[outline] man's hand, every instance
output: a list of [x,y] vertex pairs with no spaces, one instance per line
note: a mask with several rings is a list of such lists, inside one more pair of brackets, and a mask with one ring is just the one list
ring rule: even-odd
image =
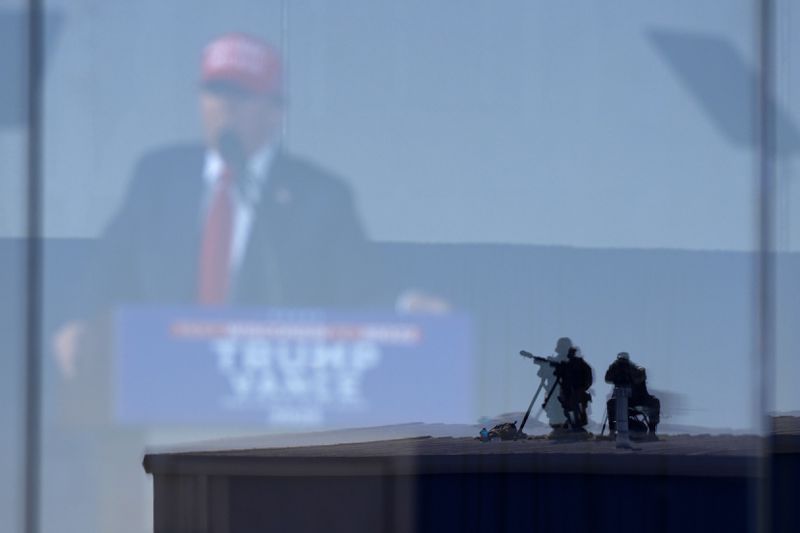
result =
[[77,371],[77,363],[78,349],[83,338],[86,328],[86,324],[81,321],[72,321],[61,326],[55,333],[53,337],[53,351],[56,362],[64,377],[68,379],[75,378]]

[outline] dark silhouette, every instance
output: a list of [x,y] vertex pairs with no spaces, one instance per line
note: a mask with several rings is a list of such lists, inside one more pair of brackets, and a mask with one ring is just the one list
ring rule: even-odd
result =
[[[530,358],[544,367],[546,365],[552,368],[552,373],[554,378],[549,385],[548,393],[542,406],[543,411],[547,408],[549,401],[557,386],[559,387],[558,399],[563,411],[565,422],[561,424],[553,424],[551,419],[551,425],[555,430],[566,426],[572,429],[581,431],[588,422],[587,409],[592,396],[587,392],[593,382],[592,369],[579,354],[578,348],[574,346],[568,338],[560,338],[557,347],[563,347],[568,343],[566,359],[547,358],[535,356],[523,350],[519,354]],[[526,421],[537,396],[544,387],[546,380],[544,376],[526,413],[521,429]]]
[[587,410],[588,404],[591,400],[591,395],[587,392],[593,382],[592,369],[579,354],[577,347],[573,347],[568,350],[567,361],[556,366],[555,373],[561,384],[561,388],[558,399],[562,407],[569,426],[574,430],[582,430],[588,422]]
[[[549,363],[555,363],[566,362],[568,352],[573,346],[571,339],[567,337],[562,337],[558,339],[554,355],[546,358],[542,357],[535,357],[527,352],[520,352],[521,355],[531,358],[540,365],[536,375],[541,379],[540,386],[546,392],[553,391],[557,381],[557,377],[555,374],[555,366]],[[543,410],[546,413],[549,425],[554,429],[563,427],[566,421],[562,410],[557,404],[545,402],[540,410],[534,418],[537,420]]]
[[[646,384],[647,377],[645,368],[637,365],[630,361],[628,352],[621,352],[607,370],[605,377],[605,381],[617,387],[629,387],[631,391],[629,401],[629,426],[632,436],[645,434],[653,439],[656,434],[656,429],[660,419],[660,401],[648,392]],[[607,401],[607,409],[609,428],[611,432],[616,432],[616,400],[612,398]]]

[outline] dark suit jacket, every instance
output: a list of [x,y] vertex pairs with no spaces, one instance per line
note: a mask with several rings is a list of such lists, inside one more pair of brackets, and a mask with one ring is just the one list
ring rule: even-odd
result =
[[[257,207],[247,248],[232,291],[231,304],[286,306],[358,306],[378,303],[372,298],[375,278],[372,254],[355,210],[349,189],[340,179],[307,162],[278,151],[273,161]],[[90,283],[96,296],[96,309],[101,310],[119,303],[190,304],[196,301],[198,261],[202,229],[202,206],[206,184],[202,178],[205,150],[201,145],[171,146],[148,154],[138,164],[123,206],[103,235],[99,255],[92,268]]]

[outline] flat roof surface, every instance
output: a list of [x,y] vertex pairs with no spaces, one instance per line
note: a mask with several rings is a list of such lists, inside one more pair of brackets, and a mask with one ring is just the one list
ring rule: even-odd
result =
[[480,472],[508,473],[521,472],[598,474],[756,476],[759,459],[767,453],[800,453],[800,417],[776,417],[774,424],[774,436],[768,439],[753,435],[669,435],[652,442],[633,442],[633,449],[618,449],[614,441],[600,439],[570,440],[533,437],[523,440],[499,442],[482,442],[474,438],[426,437],[308,446],[159,453],[145,455],[144,468],[151,473],[227,473],[233,475],[405,475]]

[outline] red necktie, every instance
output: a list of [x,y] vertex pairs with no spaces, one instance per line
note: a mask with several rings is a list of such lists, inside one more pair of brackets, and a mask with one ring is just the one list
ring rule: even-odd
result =
[[223,304],[227,300],[230,283],[230,261],[232,237],[233,215],[232,197],[233,191],[233,177],[231,172],[225,168],[214,191],[206,218],[200,254],[198,293],[199,303],[205,305],[216,305]]

